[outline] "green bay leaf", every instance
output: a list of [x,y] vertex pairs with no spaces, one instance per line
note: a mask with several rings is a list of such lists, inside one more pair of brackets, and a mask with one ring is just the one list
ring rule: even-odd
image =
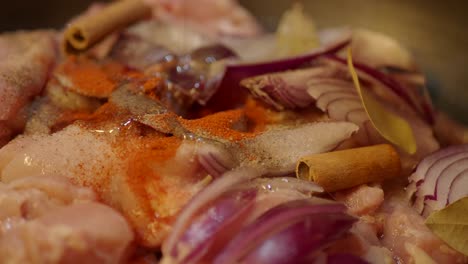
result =
[[461,199],[441,210],[433,212],[426,220],[426,224],[432,232],[453,248],[462,253],[468,256],[468,197],[466,197]]
[[352,57],[351,49],[349,47],[347,59],[349,71],[359,95],[365,110],[372,124],[375,128],[385,139],[404,150],[410,154],[416,153],[417,147],[412,128],[406,120],[399,116],[385,109],[374,97],[371,92],[366,89],[362,89],[359,80],[358,75],[354,67]]

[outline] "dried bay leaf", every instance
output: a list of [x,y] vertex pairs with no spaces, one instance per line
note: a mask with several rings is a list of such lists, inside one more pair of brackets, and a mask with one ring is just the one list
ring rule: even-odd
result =
[[468,256],[468,197],[465,197],[439,211],[433,212],[426,220],[426,224],[432,232],[453,248],[462,253]]
[[298,55],[311,50],[320,46],[320,42],[316,31],[316,27],[311,17],[306,14],[301,3],[295,3],[290,10],[287,10],[283,15],[280,20],[276,34],[278,46],[278,52],[281,57]]
[[358,76],[353,64],[351,49],[348,49],[348,54],[347,58],[349,70],[355,86],[357,90],[365,110],[371,122],[376,129],[384,138],[411,154],[415,153],[417,149],[416,142],[413,134],[413,130],[406,120],[395,114],[386,110],[373,96],[370,92],[365,89],[361,89]]

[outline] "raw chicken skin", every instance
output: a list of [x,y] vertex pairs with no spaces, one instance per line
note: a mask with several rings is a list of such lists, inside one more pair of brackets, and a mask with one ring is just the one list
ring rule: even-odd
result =
[[248,11],[238,4],[236,0],[201,0],[197,1],[183,0],[145,0],[146,3],[153,7],[155,17],[169,23],[180,23],[184,25],[189,25],[200,31],[210,35],[217,35],[240,36],[245,37],[258,35],[262,31],[261,28],[255,19]]
[[348,207],[350,212],[354,214],[359,215],[373,214],[380,206],[384,201],[384,193],[382,189],[378,187],[372,187],[365,185],[361,185],[361,186],[353,188],[349,190],[338,192],[335,195],[335,199],[344,203]]
[[22,110],[32,98],[40,93],[45,84],[56,57],[56,52],[54,38],[54,33],[50,31],[35,31],[31,32],[20,32],[4,34],[0,36],[0,147],[7,142],[14,133],[21,131],[25,121],[21,115],[23,115]]
[[[102,201],[123,213],[131,223],[137,234],[138,243],[148,247],[158,247],[167,235],[178,212],[194,194],[207,184],[206,178],[210,172],[207,167],[213,167],[213,163],[207,165],[206,154],[210,153],[217,156],[218,161],[222,163],[221,170],[227,170],[239,164],[239,158],[250,164],[257,162],[248,156],[234,155],[230,158],[229,152],[252,149],[244,145],[249,144],[266,159],[274,161],[281,148],[288,159],[281,162],[272,162],[288,173],[293,173],[295,159],[289,156],[329,151],[348,138],[356,131],[357,127],[350,123],[343,122],[331,123],[323,122],[303,125],[296,128],[266,131],[255,141],[238,141],[229,138],[223,143],[213,138],[202,137],[195,132],[187,131],[178,136],[168,135],[135,121],[131,114],[115,117],[120,110],[113,109],[112,116],[100,116],[100,120],[71,125],[53,135],[19,137],[0,150],[0,180],[6,183],[32,175],[53,174],[66,176],[75,184],[90,187],[96,191]],[[284,148],[276,138],[288,138],[308,134],[307,140],[294,142],[297,148]],[[234,133],[231,119],[218,130]],[[182,130],[191,129],[194,124],[209,124],[205,118],[192,120],[192,124]],[[219,120],[224,120],[222,115],[231,116],[231,111],[218,113]],[[275,146],[266,144],[265,138],[276,142]],[[248,136],[247,132],[237,132],[237,136]],[[218,173],[211,173],[211,177],[216,177]],[[319,137],[321,142],[315,142]]]
[[414,263],[415,259],[421,256],[417,255],[426,255],[437,263],[466,263],[467,259],[463,255],[452,249],[434,234],[429,229],[424,223],[424,219],[411,208],[403,203],[395,201],[391,201],[386,205],[385,212],[382,217],[384,220],[382,244],[393,252],[399,262],[404,263]]
[[87,202],[74,204],[54,211],[41,217],[21,225],[4,234],[0,239],[0,260],[4,263],[110,263],[122,263],[128,256],[130,243],[133,239],[133,233],[123,217],[111,208],[95,202]]
[[[49,136],[20,137],[0,150],[0,162],[1,180],[6,183],[32,175],[51,174],[62,175],[67,177],[80,186],[88,186],[95,190],[104,202],[123,213],[132,224],[138,235],[139,242],[150,247],[157,247],[162,241],[170,227],[173,218],[178,211],[203,185],[197,185],[206,175],[201,169],[196,157],[196,151],[181,151],[187,148],[178,148],[182,144],[192,144],[173,137],[163,137],[159,134],[148,137],[141,137],[131,132],[121,133],[115,131],[96,129],[86,129],[77,125],[72,125],[61,131]],[[171,166],[174,162],[178,166]]]
[[27,177],[12,181],[8,184],[0,183],[0,234],[0,263],[83,263],[120,263],[126,259],[131,249],[133,238],[133,232],[124,218],[115,210],[107,206],[95,202],[97,197],[91,189],[74,185],[65,177],[50,175],[40,175]]

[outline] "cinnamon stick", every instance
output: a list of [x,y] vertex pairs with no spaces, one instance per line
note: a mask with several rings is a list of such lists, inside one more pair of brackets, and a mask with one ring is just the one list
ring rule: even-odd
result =
[[399,155],[392,145],[385,144],[372,146],[345,150],[313,155],[301,158],[297,164],[296,169],[296,177],[313,181],[324,188],[325,191],[331,192],[349,188],[359,185],[372,182],[380,182],[389,178],[398,177],[401,173],[401,165]]
[[150,16],[151,14],[151,9],[140,0],[120,0],[111,4],[96,14],[89,16],[84,16],[73,23],[65,30],[63,41],[63,49],[66,54],[74,54],[84,51],[111,33],[132,23]]

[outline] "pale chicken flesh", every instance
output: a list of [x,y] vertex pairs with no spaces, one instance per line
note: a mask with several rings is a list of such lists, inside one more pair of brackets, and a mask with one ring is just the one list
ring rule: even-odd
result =
[[[401,195],[407,179],[401,177],[389,182],[373,182],[327,194],[317,184],[293,178],[297,161],[303,156],[390,142],[383,138],[371,121],[342,60],[345,47],[350,47],[357,61],[392,80],[405,89],[406,98],[368,72],[359,75],[365,89],[370,89],[383,106],[399,115],[409,123],[416,136],[417,152],[410,155],[398,149],[405,175],[411,171],[422,158],[445,144],[463,143],[464,127],[438,115],[431,121],[435,113],[425,93],[425,82],[410,53],[392,39],[382,34],[365,30],[331,29],[318,33],[322,47],[297,57],[277,58],[276,35],[265,32],[252,15],[235,1],[142,0],[152,11],[152,17],[125,28],[116,30],[83,54],[68,56],[60,53],[59,42],[64,32],[42,31],[7,33],[0,35],[0,263],[206,263],[221,259],[233,237],[277,207],[303,199],[343,208],[335,217],[341,216],[350,227],[309,255],[308,261],[326,262],[337,256],[347,256],[358,263],[419,263],[423,260],[438,263],[468,263],[468,258],[450,247],[427,228],[422,217],[411,208],[409,199]],[[103,4],[93,6],[79,17],[96,15],[107,7]],[[337,43],[341,46],[332,52],[327,49]],[[455,140],[448,137],[454,131],[458,133]],[[269,239],[262,246],[268,248]]]

